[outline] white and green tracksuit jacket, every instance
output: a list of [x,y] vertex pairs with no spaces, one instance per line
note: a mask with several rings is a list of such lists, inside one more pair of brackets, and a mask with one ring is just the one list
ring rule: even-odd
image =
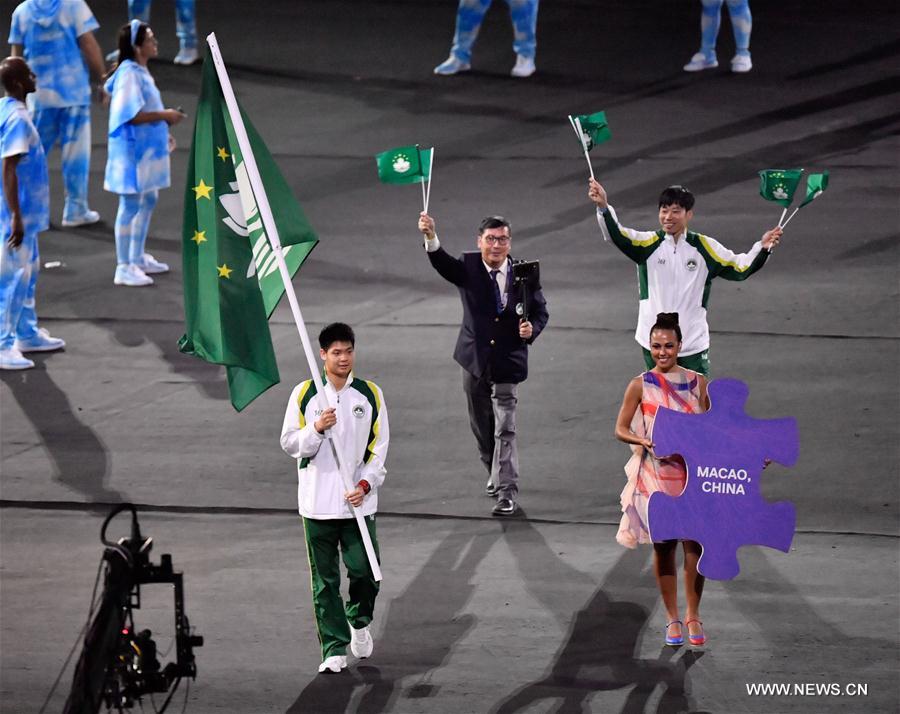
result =
[[[280,441],[283,451],[298,460],[298,513],[307,518],[324,520],[354,517],[344,497],[346,490],[326,437],[316,431],[314,424],[324,409],[312,380],[306,380],[294,388],[287,406]],[[381,389],[373,382],[356,378],[351,374],[343,388],[337,392],[327,378],[325,389],[328,403],[336,409],[337,422],[331,430],[339,456],[350,461],[354,485],[364,478],[372,488],[359,509],[363,516],[377,512],[377,493],[385,477],[385,464],[389,440],[388,416]]]
[[709,331],[706,314],[712,280],[717,277],[735,281],[744,280],[761,268],[770,254],[758,240],[748,253],[736,254],[708,236],[689,231],[678,240],[663,231],[638,231],[621,226],[612,207],[608,206],[606,210],[598,211],[598,222],[604,238],[611,241],[627,256],[637,264],[639,295],[639,316],[634,339],[645,348],[649,350],[649,334],[659,312],[678,312],[683,339],[681,356],[697,354],[709,348]]

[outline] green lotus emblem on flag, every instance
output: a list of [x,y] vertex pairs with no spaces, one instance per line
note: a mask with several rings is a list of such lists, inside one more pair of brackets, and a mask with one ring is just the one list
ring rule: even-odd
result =
[[432,149],[421,149],[416,145],[395,148],[381,153],[375,156],[379,178],[383,183],[400,184],[419,183],[429,179]]
[[[203,67],[203,79],[187,173],[183,228],[183,269],[185,312],[185,334],[179,342],[179,351],[226,367],[231,403],[238,412],[280,379],[267,320],[285,290],[265,233],[212,59],[206,60]],[[245,129],[272,209],[289,272],[293,275],[318,241],[276,164],[246,115],[242,112]]]
[[577,120],[580,125],[582,133],[582,140],[587,151],[611,139],[611,133],[606,119],[605,112],[601,111],[588,115],[576,115],[572,118]]
[[811,174],[807,177],[806,198],[800,205],[801,208],[816,199],[828,188],[829,174],[827,170],[821,173]]
[[764,199],[778,203],[785,208],[789,206],[802,176],[804,169],[771,169],[759,171],[760,181],[760,194]]

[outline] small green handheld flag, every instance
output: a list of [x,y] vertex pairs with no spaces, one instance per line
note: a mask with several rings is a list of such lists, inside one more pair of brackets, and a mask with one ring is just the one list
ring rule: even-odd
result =
[[589,151],[596,146],[609,140],[611,135],[604,111],[600,111],[589,115],[575,115],[571,117],[579,122],[582,132],[582,139],[585,149]]
[[800,205],[801,208],[814,200],[825,191],[828,185],[829,173],[827,170],[821,173],[809,174],[807,181],[806,199]]
[[409,184],[423,182],[429,178],[432,149],[419,149],[418,145],[413,145],[396,148],[377,154],[375,158],[377,165],[379,179],[384,183],[397,184]]
[[775,202],[786,208],[790,205],[791,201],[805,169],[771,169],[759,171],[760,180],[760,194],[764,199]]

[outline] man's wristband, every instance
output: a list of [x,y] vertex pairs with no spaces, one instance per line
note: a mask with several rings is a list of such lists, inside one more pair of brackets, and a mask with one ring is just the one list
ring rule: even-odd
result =
[[371,486],[367,480],[362,479],[358,482],[358,486],[363,489],[365,495],[368,495],[371,490]]

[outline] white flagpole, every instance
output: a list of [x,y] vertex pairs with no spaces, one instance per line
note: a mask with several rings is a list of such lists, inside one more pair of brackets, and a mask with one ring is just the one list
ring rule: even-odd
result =
[[430,201],[430,193],[433,161],[435,150],[433,146],[430,151],[429,163],[428,178],[428,184],[426,196],[425,201],[425,211],[427,214]]
[[783,224],[780,224],[780,227],[783,229],[790,221],[796,214],[800,209],[800,207],[796,207],[794,210]]
[[784,208],[778,223],[778,227],[783,227],[782,222],[784,219],[788,209],[788,207],[784,207]]
[[[261,179],[230,81],[214,33],[206,37],[210,50],[210,54],[216,70],[229,114],[231,118],[256,202],[262,219],[266,234],[276,258],[310,371],[321,404],[326,408],[330,406],[325,393],[323,381],[314,357],[308,334],[286,264],[274,219]],[[382,575],[365,521],[359,510],[351,505],[351,509],[357,522],[374,579],[380,582]],[[338,465],[346,491],[353,491],[355,487],[346,460],[340,459],[330,430],[325,433],[335,461]]]
[[427,213],[427,197],[426,193],[425,180],[423,176],[419,182],[421,186],[423,203],[423,211]]
[[580,119],[576,116],[574,119],[574,124],[576,128],[576,133],[577,133],[583,149],[584,155],[588,165],[591,179],[595,179],[587,147],[584,139],[584,135],[581,124]]

